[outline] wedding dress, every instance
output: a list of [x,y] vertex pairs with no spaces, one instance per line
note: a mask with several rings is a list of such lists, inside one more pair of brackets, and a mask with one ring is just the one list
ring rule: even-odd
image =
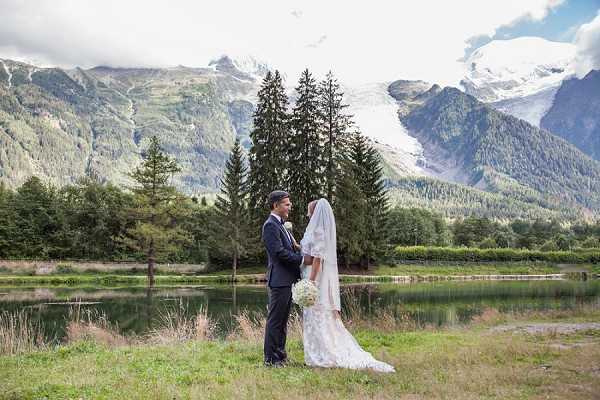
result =
[[[394,367],[386,363],[377,360],[368,352],[362,349],[355,339],[345,327],[338,314],[341,308],[340,303],[339,278],[337,268],[335,221],[331,207],[326,199],[320,199],[317,203],[305,234],[301,242],[303,254],[321,258],[321,269],[317,275],[316,284],[319,289],[319,300],[314,306],[303,308],[303,339],[305,363],[310,366],[323,367],[335,367],[355,369],[370,369],[381,372],[395,372]],[[302,279],[310,278],[311,266],[303,266],[302,271]]]

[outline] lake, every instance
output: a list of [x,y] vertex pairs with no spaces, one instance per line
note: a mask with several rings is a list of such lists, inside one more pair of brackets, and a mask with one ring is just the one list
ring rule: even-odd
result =
[[[81,302],[80,309],[100,311],[125,334],[142,334],[156,327],[162,316],[169,310],[181,310],[190,316],[205,308],[217,324],[217,333],[223,336],[233,328],[233,315],[244,310],[266,314],[267,294],[264,285],[212,285],[197,286],[156,287],[149,291],[145,288],[55,288],[47,287],[25,288],[0,288],[0,312],[13,312],[26,309],[36,321],[42,321],[47,337],[62,338],[69,315],[69,310],[74,308],[73,302]],[[534,310],[571,309],[581,305],[590,305],[600,307],[600,280],[582,281],[553,280],[549,281],[490,281],[440,282],[401,284],[364,284],[342,285],[342,308],[359,307],[367,315],[374,315],[383,309],[396,314],[401,313],[419,325],[449,326],[468,323],[487,308],[493,308],[500,312],[508,312]]]

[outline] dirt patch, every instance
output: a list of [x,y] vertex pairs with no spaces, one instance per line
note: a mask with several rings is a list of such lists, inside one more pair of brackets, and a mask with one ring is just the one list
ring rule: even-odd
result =
[[512,331],[533,334],[543,334],[547,333],[560,334],[571,334],[579,331],[596,330],[600,330],[600,322],[591,322],[587,323],[537,323],[515,324],[502,325],[491,328],[492,331],[498,331],[503,332]]

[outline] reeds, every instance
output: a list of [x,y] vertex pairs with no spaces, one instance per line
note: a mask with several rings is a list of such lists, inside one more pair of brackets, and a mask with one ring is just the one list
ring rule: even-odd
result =
[[81,341],[91,341],[112,347],[125,345],[129,343],[128,338],[119,333],[118,324],[112,324],[107,318],[106,314],[102,311],[86,309],[82,311],[80,303],[69,309],[70,320],[67,324],[66,331],[66,342],[71,343]]
[[158,327],[152,330],[146,336],[146,340],[151,343],[165,344],[188,341],[189,340],[209,340],[213,338],[216,326],[215,322],[208,316],[207,309],[203,307],[193,316],[189,316],[186,308],[181,301],[177,308],[166,311],[160,315],[159,320]]
[[16,354],[45,348],[47,344],[45,340],[41,324],[31,319],[30,314],[22,310],[14,313],[4,312],[0,313],[0,354]]

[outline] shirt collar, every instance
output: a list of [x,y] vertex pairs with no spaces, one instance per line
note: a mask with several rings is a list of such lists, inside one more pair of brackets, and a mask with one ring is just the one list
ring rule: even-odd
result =
[[271,213],[271,215],[275,217],[280,223],[283,223],[282,218],[278,215],[274,213]]

